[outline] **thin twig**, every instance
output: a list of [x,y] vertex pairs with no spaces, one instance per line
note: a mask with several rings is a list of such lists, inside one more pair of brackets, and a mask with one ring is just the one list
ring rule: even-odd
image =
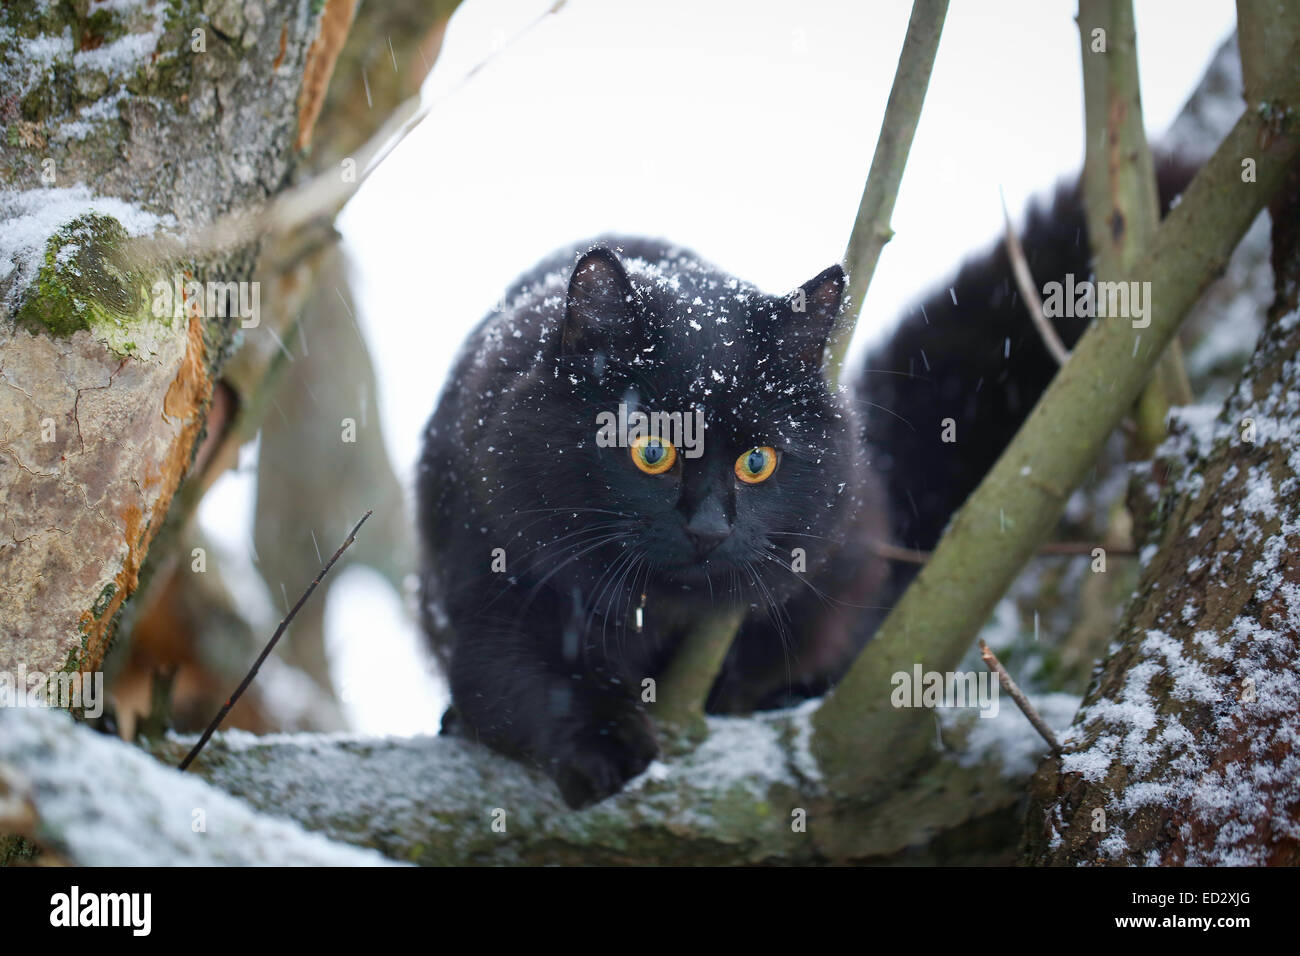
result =
[[1059,753],[1062,749],[1053,732],[1014,681],[984,640],[980,638],[979,643],[982,658],[990,670],[996,674],[1002,687],[1010,696],[1035,729],[1049,745],[1053,753]]
[[197,756],[228,713],[251,684],[263,663],[273,650],[290,623],[343,553],[355,540],[356,535],[363,524],[373,514],[373,510],[368,510],[352,529],[347,538],[324,566],[280,623],[269,641],[246,676],[205,730],[200,738],[179,765],[181,771],[186,770]]
[[1004,217],[1006,246],[1018,288],[1031,318],[1049,352],[1060,366],[1069,359],[1069,353],[1044,313],[1043,306],[1023,250],[1013,228],[1007,209],[1004,196],[999,189]]
[[928,559],[931,552],[923,550],[908,548],[883,542],[872,541],[871,546],[875,554],[888,560],[904,563],[923,565]]

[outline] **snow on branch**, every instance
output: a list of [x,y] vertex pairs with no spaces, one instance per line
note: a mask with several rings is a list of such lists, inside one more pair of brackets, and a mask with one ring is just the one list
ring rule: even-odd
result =
[[0,833],[17,833],[69,863],[93,866],[154,865],[382,865],[390,862],[376,852],[330,841],[292,822],[261,813],[210,784],[166,766],[121,741],[76,725],[66,712],[41,708],[6,708],[0,711]]
[[[154,756],[75,724],[61,711],[0,709],[0,833],[16,833],[70,863],[270,863],[341,864],[398,861],[425,863],[796,863],[888,858],[937,834],[969,826],[976,833],[989,814],[1013,809],[1044,746],[1014,708],[982,720],[971,710],[941,711],[930,768],[912,781],[895,781],[890,799],[869,808],[830,803],[809,745],[815,700],[799,708],[747,718],[708,718],[708,736],[695,750],[653,765],[621,794],[580,812],[568,810],[544,774],[467,741],[447,737],[374,738],[340,735],[252,735],[236,731],[215,736],[187,775],[172,769],[193,741],[174,737],[151,745]],[[1077,708],[1077,697],[1050,694],[1035,703],[1058,729]],[[985,852],[1005,855],[1005,836],[999,831],[986,837]]]

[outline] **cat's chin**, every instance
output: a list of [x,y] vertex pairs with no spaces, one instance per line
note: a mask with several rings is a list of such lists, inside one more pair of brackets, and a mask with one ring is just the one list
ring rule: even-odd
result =
[[691,592],[699,592],[707,599],[720,600],[734,590],[736,574],[741,569],[728,562],[716,560],[661,568],[659,574],[660,580],[670,588]]

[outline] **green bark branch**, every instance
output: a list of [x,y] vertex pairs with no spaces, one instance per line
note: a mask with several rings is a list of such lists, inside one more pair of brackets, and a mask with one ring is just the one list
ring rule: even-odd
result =
[[[816,715],[814,743],[834,792],[867,794],[873,782],[912,770],[928,744],[931,717],[924,710],[896,709],[890,705],[891,675],[923,660],[928,669],[951,670],[957,665],[997,601],[1058,520],[1069,494],[1084,478],[1108,435],[1126,414],[1181,321],[1206,286],[1223,270],[1231,253],[1264,204],[1275,194],[1300,151],[1300,73],[1284,64],[1263,85],[1269,99],[1247,110],[1185,192],[1127,277],[1148,283],[1149,327],[1137,328],[1126,318],[1104,318],[1087,331],[1015,439],[956,516],[925,567],[882,626],[875,639]],[[1242,163],[1247,157],[1256,161],[1256,182],[1242,182]]]
[[705,728],[704,707],[710,689],[744,617],[745,607],[737,607],[702,619],[688,633],[669,666],[661,682],[663,689],[653,710],[657,724],[670,735],[677,735],[679,744],[696,741],[703,736]]
[[[1119,279],[1149,244],[1160,221],[1160,203],[1153,159],[1145,133],[1139,83],[1134,16],[1131,0],[1080,0],[1078,23],[1080,33],[1085,100],[1085,162],[1083,178],[1084,207],[1097,278],[1102,281]],[[1137,431],[1132,457],[1146,460],[1165,435],[1165,420],[1170,406],[1191,401],[1180,348],[1175,338],[1161,360],[1159,372],[1143,390],[1135,412]]]
[[845,357],[883,246],[893,237],[890,220],[927,90],[948,6],[948,0],[915,0],[874,154],[845,256],[845,264],[849,277],[847,296],[849,306],[831,338],[827,370],[832,382],[839,382]]
[[1116,278],[1132,265],[1151,242],[1159,223],[1159,202],[1154,165],[1144,129],[1138,78],[1134,16],[1131,0],[1080,0],[1078,22],[1081,40],[1086,129],[1083,186],[1084,209],[1098,278]]

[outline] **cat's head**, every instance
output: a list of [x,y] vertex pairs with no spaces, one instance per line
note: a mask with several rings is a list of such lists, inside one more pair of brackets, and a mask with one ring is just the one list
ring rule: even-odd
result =
[[825,346],[842,307],[846,275],[834,265],[786,296],[770,296],[685,254],[668,262],[649,262],[600,246],[579,257],[568,282],[562,322],[551,340],[550,370],[539,382],[546,400],[528,403],[537,416],[529,425],[534,462],[545,463],[534,474],[551,507],[567,495],[575,509],[546,533],[580,534],[583,524],[609,537],[588,556],[603,568],[621,554],[629,580],[716,596],[735,593],[755,602],[780,598],[801,586],[797,575],[818,565],[856,501],[862,466],[854,416],[827,384],[822,369]]

